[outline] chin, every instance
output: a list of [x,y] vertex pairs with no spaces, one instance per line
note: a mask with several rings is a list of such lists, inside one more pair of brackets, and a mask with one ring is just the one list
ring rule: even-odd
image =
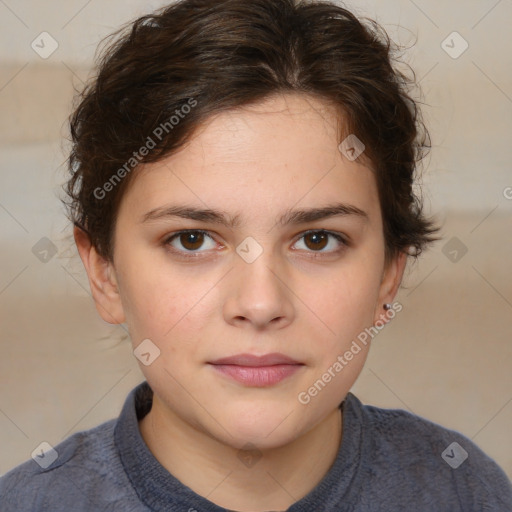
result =
[[277,404],[265,407],[256,407],[252,408],[249,403],[243,410],[237,409],[225,415],[221,423],[232,436],[226,435],[226,431],[222,432],[223,437],[228,444],[238,449],[249,443],[261,450],[277,448],[293,441],[300,436],[302,431],[308,430],[304,422],[304,416],[300,418],[301,424],[297,424],[297,415],[293,413],[293,406],[287,407]]

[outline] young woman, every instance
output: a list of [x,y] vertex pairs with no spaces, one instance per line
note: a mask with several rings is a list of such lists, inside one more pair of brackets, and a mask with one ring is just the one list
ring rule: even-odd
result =
[[392,46],[385,32],[374,22],[361,20],[335,3],[286,0],[184,0],[134,22],[104,51],[97,76],[89,85],[70,121],[73,147],[69,162],[68,204],[77,245],[99,314],[110,323],[127,323],[135,353],[146,380],[129,395],[119,418],[73,436],[10,472],[0,480],[1,511],[276,511],[433,511],[512,510],[512,488],[503,471],[468,438],[407,412],[365,406],[349,391],[363,368],[374,330],[382,328],[402,307],[394,300],[407,262],[435,238],[437,228],[425,216],[412,188],[416,166],[429,144],[417,105],[407,92],[410,81],[392,66]]

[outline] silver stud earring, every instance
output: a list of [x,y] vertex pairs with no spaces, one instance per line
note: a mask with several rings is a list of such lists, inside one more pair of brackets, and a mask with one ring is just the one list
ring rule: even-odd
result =
[[391,304],[387,303],[386,302],[383,306],[384,310],[386,310],[386,311],[391,309],[392,308]]

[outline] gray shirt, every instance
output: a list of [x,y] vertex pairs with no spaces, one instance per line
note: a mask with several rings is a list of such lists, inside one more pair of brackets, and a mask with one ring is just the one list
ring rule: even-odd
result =
[[[402,410],[383,409],[363,404],[350,392],[340,406],[343,412],[343,437],[335,462],[321,481],[312,491],[289,508],[288,512],[373,511],[395,512],[400,511],[428,512],[487,511],[499,512],[512,511],[512,486],[502,469],[470,440],[462,435]],[[0,478],[0,512],[65,512],[100,511],[142,512],[153,511],[202,512],[223,512],[227,511],[195,493],[162,467],[148,449],[139,431],[138,422],[151,408],[152,392],[145,381],[131,392],[118,419],[106,422],[93,429],[74,434],[55,447],[55,452],[42,453],[39,463],[31,459]],[[48,467],[42,468],[56,456]]]

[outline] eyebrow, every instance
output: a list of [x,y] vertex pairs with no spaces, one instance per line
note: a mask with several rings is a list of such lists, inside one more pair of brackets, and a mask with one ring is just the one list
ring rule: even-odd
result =
[[[239,226],[241,218],[240,214],[232,216],[221,210],[209,209],[203,209],[187,205],[166,205],[166,206],[153,209],[142,216],[141,223],[143,223],[154,220],[176,217],[222,225],[231,228]],[[288,210],[278,219],[277,223],[282,226],[312,222],[337,216],[354,216],[366,221],[370,220],[368,214],[359,208],[353,205],[341,203],[321,207],[304,209]]]

